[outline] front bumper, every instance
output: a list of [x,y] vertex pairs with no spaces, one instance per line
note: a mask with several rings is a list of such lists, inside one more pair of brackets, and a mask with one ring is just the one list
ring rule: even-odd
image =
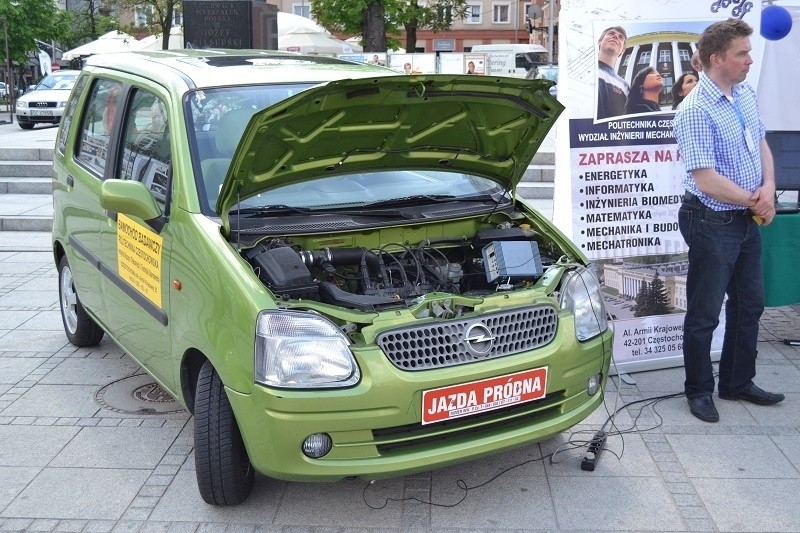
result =
[[[17,108],[16,116],[19,123],[33,123],[37,124],[42,123],[49,123],[54,124],[59,122],[63,113],[63,109],[52,109],[38,110],[34,108]],[[38,114],[41,113],[45,113],[48,112],[51,114]]]
[[[376,478],[397,476],[462,462],[550,438],[584,420],[601,404],[611,357],[611,330],[588,342],[564,341],[562,334],[546,348],[489,362],[421,372],[404,372],[392,367],[377,348],[358,354],[363,376],[361,383],[351,389],[332,391],[282,391],[256,386],[252,394],[243,394],[227,389],[251,462],[256,470],[273,478],[302,481],[333,481],[352,476]],[[421,425],[422,391],[434,388],[514,373],[544,366],[548,367],[547,392],[545,398],[472,416],[426,425]],[[321,459],[310,459],[301,452],[302,442],[313,433],[328,433],[334,442],[331,452]],[[599,372],[602,376],[602,389],[591,397],[586,390],[587,379]]]

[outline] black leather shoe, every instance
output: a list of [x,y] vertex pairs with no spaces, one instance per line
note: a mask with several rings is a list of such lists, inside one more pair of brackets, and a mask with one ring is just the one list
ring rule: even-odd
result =
[[713,402],[711,395],[707,395],[694,398],[689,398],[688,401],[691,413],[699,419],[705,422],[719,422],[719,414]]
[[740,393],[729,395],[720,393],[719,398],[726,400],[741,400],[760,405],[771,405],[776,404],[784,400],[785,398],[784,394],[767,392],[757,386],[752,382],[739,392]]

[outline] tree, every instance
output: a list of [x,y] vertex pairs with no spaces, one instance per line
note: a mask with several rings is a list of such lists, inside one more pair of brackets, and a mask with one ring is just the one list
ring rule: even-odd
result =
[[398,48],[400,43],[394,36],[399,36],[402,27],[407,31],[406,50],[413,52],[416,45],[416,33],[418,29],[430,29],[437,31],[449,29],[453,21],[464,17],[467,10],[467,0],[437,0],[427,5],[420,5],[419,0],[310,0],[312,13],[319,24],[329,30],[349,35],[361,35],[365,52],[379,52]]
[[145,22],[143,28],[153,33],[161,33],[162,37],[162,49],[169,49],[169,41],[174,15],[180,8],[183,0],[113,0],[118,9],[126,9],[134,12],[138,9],[145,17]]
[[71,9],[67,12],[71,18],[69,31],[62,41],[63,45],[68,49],[74,48],[80,45],[94,40],[107,32],[119,29],[119,19],[113,15],[111,9],[101,0],[86,0],[79,3],[77,8]]
[[660,315],[670,313],[670,308],[667,290],[663,282],[659,277],[658,272],[656,272],[650,287],[651,309],[651,315]]
[[365,52],[378,52],[396,48],[399,44],[399,40],[390,38],[387,34],[399,35],[399,28],[392,15],[396,8],[398,0],[310,0],[311,10],[316,21],[322,26],[330,31],[351,35],[361,35]]
[[638,317],[668,314],[670,311],[670,307],[666,287],[656,271],[652,282],[649,283],[643,280],[640,285],[640,289],[636,296],[635,303],[634,317]]
[[[26,0],[22,1],[0,0],[0,18],[6,19],[9,55],[12,62],[16,64],[18,75],[21,76],[27,64],[30,53],[39,50],[36,41],[58,41],[69,32],[69,16],[58,8],[55,2],[51,0]],[[5,52],[5,42],[0,48],[0,55],[2,59],[2,67],[6,66],[8,61]]]
[[417,30],[424,29],[430,29],[435,32],[449,29],[453,21],[463,19],[466,15],[468,8],[466,0],[440,0],[429,5],[419,5],[419,0],[410,0],[406,3],[401,2],[398,18],[402,23],[406,31],[406,43],[405,47],[408,52],[415,52],[417,37]]
[[650,287],[648,282],[641,280],[640,289],[635,298],[635,303],[634,316],[636,317],[649,316],[650,291]]

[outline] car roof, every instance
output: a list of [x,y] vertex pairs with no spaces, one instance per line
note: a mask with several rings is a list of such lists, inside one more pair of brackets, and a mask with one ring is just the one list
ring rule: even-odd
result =
[[51,72],[48,76],[58,77],[63,76],[76,76],[80,74],[79,70],[58,69]]
[[[181,50],[143,51],[102,54],[91,56],[86,63],[87,68],[100,67],[127,72],[149,78],[154,78],[167,82],[171,79],[176,83],[182,82],[189,88],[206,88],[236,85],[262,84],[268,79],[271,83],[312,82],[322,82],[345,78],[358,78],[379,75],[398,75],[395,71],[384,67],[347,61],[325,56],[306,55],[290,52],[263,50],[183,49]],[[295,66],[304,68],[290,68]]]

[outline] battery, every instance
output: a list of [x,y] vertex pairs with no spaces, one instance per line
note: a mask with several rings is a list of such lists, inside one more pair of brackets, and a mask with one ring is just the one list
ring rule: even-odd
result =
[[490,284],[502,278],[511,282],[538,277],[544,273],[537,241],[494,241],[483,247],[482,252],[487,280]]

